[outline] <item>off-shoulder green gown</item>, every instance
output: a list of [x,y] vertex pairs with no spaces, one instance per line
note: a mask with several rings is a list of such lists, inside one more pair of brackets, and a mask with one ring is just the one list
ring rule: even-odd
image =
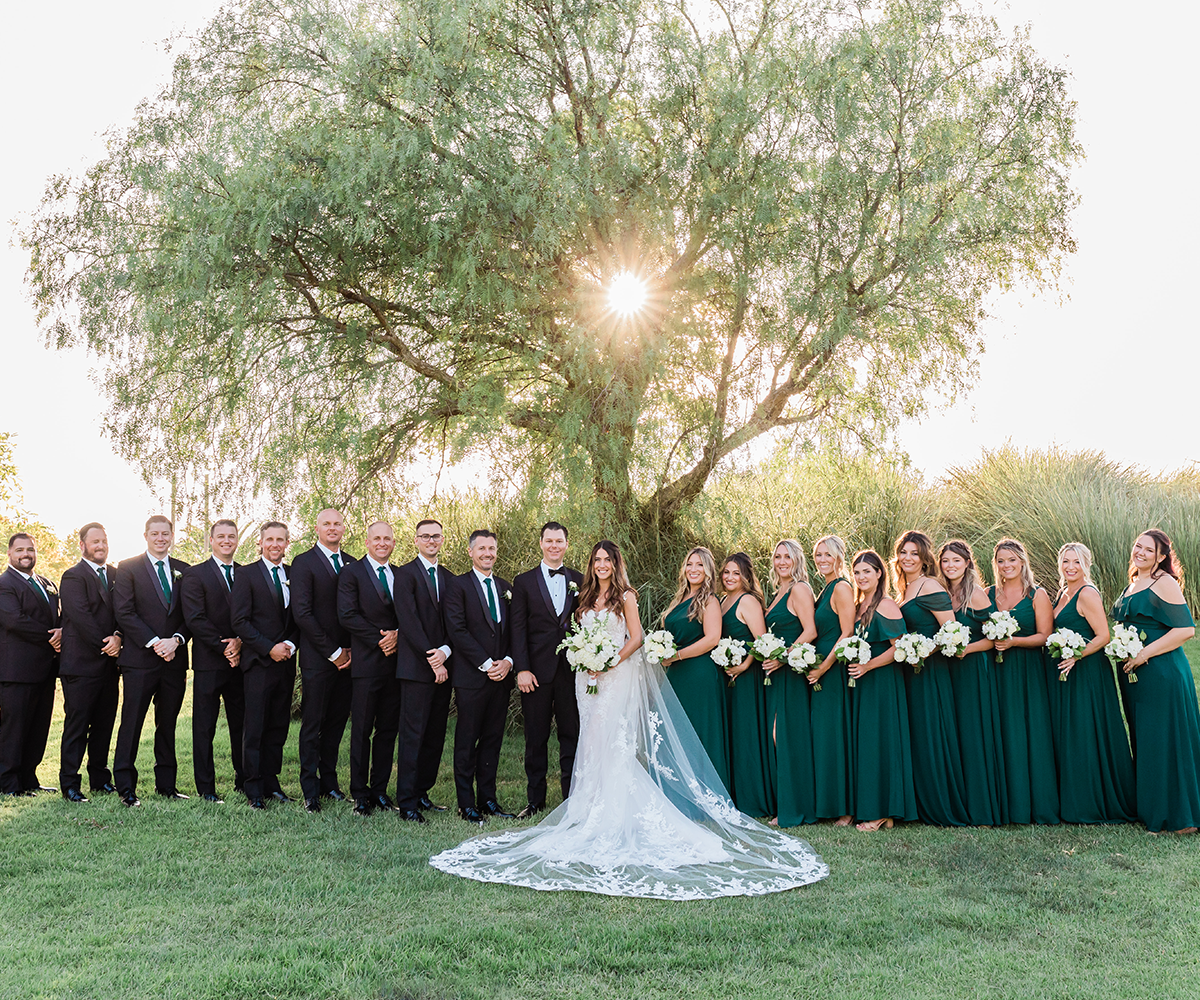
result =
[[[771,676],[772,683],[766,690],[768,715],[775,737],[778,822],[780,826],[788,827],[816,821],[809,686],[806,678],[785,665]],[[765,617],[767,629],[791,646],[803,632],[803,623],[787,607],[790,589],[768,611]]]
[[[775,750],[768,721],[762,664],[754,659],[746,671],[740,674],[732,687],[726,686],[729,706],[731,793],[737,808],[751,817],[775,816],[776,812],[775,791]],[[748,650],[755,637],[748,626],[736,617],[736,608],[747,595],[742,595],[722,615],[722,636],[744,641]]]
[[[817,817],[824,819],[853,815],[853,769],[850,702],[846,664],[835,662],[820,680],[821,691],[810,690],[810,713],[813,747],[814,780]],[[837,614],[832,607],[833,588],[846,581],[836,580],[822,589],[815,606],[815,623],[818,633],[814,646],[821,661],[834,647],[841,636],[841,625]],[[847,588],[846,599],[851,600],[851,594]]]
[[[1008,822],[1004,765],[995,666],[992,653],[984,649],[949,661],[957,717],[968,821],[971,825],[988,826],[1002,825]],[[970,640],[972,644],[983,639],[982,625],[995,606],[991,605],[986,609],[962,609],[956,612],[956,619],[970,629]]]

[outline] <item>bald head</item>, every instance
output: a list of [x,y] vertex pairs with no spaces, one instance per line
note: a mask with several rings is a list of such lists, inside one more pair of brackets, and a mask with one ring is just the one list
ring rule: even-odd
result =
[[369,525],[367,529],[367,552],[377,563],[386,563],[394,548],[394,533],[392,527],[388,522],[380,520]]
[[340,511],[333,508],[326,508],[319,512],[316,519],[316,530],[318,541],[328,549],[335,552],[340,551],[340,545],[345,533],[344,519]]

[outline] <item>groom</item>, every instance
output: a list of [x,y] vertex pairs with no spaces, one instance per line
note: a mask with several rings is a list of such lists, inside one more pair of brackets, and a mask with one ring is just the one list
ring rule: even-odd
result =
[[552,520],[543,526],[539,542],[544,556],[539,566],[517,576],[513,582],[511,608],[511,653],[522,701],[526,744],[525,757],[528,804],[517,816],[528,819],[546,807],[549,733],[552,717],[557,725],[563,799],[568,796],[580,725],[573,675],[564,655],[556,650],[566,635],[582,581],[581,574],[562,565],[569,539],[566,527]]

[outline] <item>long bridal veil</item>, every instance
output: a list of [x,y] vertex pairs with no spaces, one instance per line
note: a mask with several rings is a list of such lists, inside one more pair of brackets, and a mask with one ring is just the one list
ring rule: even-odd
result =
[[805,842],[758,823],[735,809],[662,670],[639,651],[615,669],[600,676],[598,694],[584,694],[583,676],[576,677],[582,728],[569,797],[535,827],[474,837],[431,858],[431,864],[442,871],[479,881],[504,883],[544,890],[579,890],[609,895],[681,900],[771,893],[809,884],[828,876],[829,869]]

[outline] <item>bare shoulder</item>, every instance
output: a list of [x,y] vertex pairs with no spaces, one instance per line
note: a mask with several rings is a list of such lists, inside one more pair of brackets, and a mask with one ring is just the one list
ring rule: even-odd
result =
[[1077,601],[1077,607],[1084,611],[1103,611],[1103,603],[1099,591],[1093,586],[1089,585],[1085,585],[1080,591]]
[[902,619],[902,613],[900,608],[893,599],[884,597],[880,602],[876,609],[876,613],[887,619],[896,620]]
[[921,594],[925,594],[941,592],[947,592],[946,587],[936,577],[927,577],[920,591]]
[[1160,598],[1168,603],[1177,604],[1185,603],[1181,589],[1176,579],[1164,573],[1154,581],[1149,589]]
[[973,610],[984,610],[990,607],[992,602],[986,590],[980,588],[976,588],[972,595],[969,607]]
[[623,602],[626,606],[632,606],[637,607],[637,592],[631,589],[625,591],[622,598]]

